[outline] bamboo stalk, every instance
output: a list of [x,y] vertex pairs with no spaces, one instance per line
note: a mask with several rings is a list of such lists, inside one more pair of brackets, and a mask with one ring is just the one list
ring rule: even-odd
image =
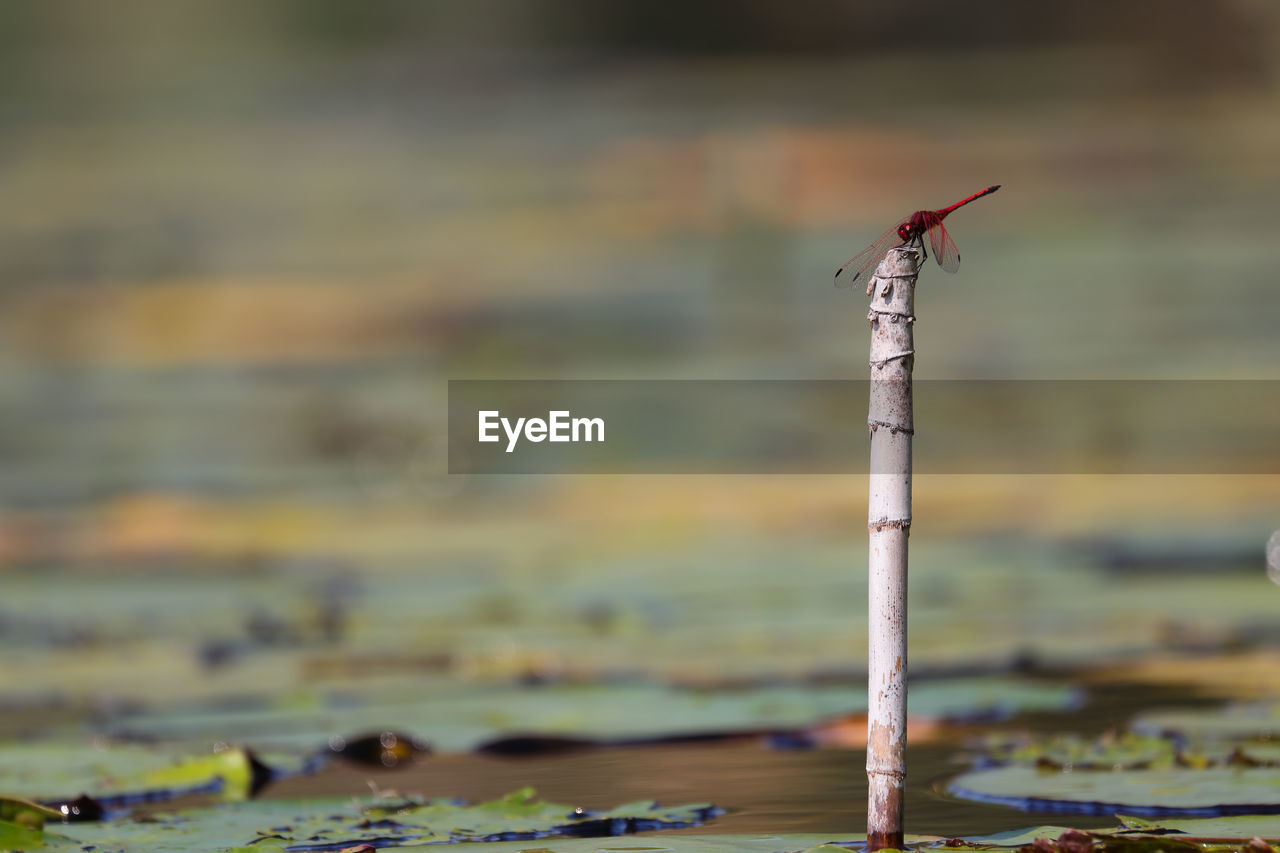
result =
[[1266,548],[1266,555],[1268,576],[1272,582],[1280,585],[1280,529],[1272,533],[1267,543]]
[[867,850],[903,847],[903,805],[905,774],[907,691],[906,593],[911,506],[913,413],[912,394],[914,291],[920,263],[920,252],[911,248],[891,249],[869,284],[871,337],[868,427],[871,439],[868,519],[869,541],[869,648],[867,760],[868,790]]

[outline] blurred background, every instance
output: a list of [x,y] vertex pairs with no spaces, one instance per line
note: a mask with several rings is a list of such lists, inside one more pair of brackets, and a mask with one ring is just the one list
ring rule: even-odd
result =
[[[832,271],[904,215],[1004,185],[947,221],[965,260],[954,277],[927,265],[917,295],[918,378],[1280,379],[1280,159],[1280,11],[1272,1],[989,3],[531,1],[11,2],[0,6],[0,734],[27,735],[118,710],[212,703],[324,702],[334,684],[361,691],[520,682],[708,684],[859,677],[865,665],[865,477],[465,477],[446,474],[446,380],[546,378],[864,379],[866,371],[865,295],[831,287]],[[1174,656],[1225,650],[1273,661],[1280,591],[1266,581],[1262,545],[1280,522],[1280,479],[1273,475],[1108,477],[1062,474],[1041,477],[923,476],[916,481],[912,552],[912,664],[921,674],[1107,664],[1153,669]],[[829,425],[864,443],[863,424]],[[1250,689],[1280,686],[1268,667]]]

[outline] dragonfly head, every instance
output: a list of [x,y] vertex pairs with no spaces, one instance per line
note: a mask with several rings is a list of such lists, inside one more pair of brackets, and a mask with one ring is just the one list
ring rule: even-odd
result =
[[898,227],[897,232],[899,238],[905,242],[909,242],[915,239],[918,235],[917,229],[912,221],[908,221],[903,223]]

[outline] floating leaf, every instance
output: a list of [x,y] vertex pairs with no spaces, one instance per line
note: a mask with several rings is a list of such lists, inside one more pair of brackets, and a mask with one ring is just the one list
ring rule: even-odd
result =
[[[467,844],[459,853],[777,853],[818,850],[840,853],[858,849],[865,843],[863,835],[836,839],[818,834],[772,835],[693,835],[679,834],[621,840],[615,843],[603,843],[598,839],[549,839],[533,845],[521,842]],[[909,841],[926,844],[936,841],[936,837],[909,837]]]
[[649,803],[598,814],[536,799],[531,789],[524,789],[494,801],[471,805],[442,800],[424,802],[382,801],[359,807],[347,798],[304,802],[258,801],[235,803],[156,816],[143,821],[124,820],[59,826],[58,835],[81,844],[149,853],[168,849],[219,850],[253,844],[256,851],[264,845],[275,845],[294,850],[335,850],[367,844],[375,847],[467,841],[486,842],[536,839],[560,835],[596,838],[662,828],[681,828],[700,824],[718,812],[712,805],[695,805],[665,808]]
[[973,771],[955,778],[947,787],[949,793],[962,798],[1011,806],[1025,810],[1104,815],[1121,812],[1144,816],[1280,813],[1280,776],[1272,769],[1229,768],[1058,772],[1018,765]]
[[[162,790],[216,792],[231,800],[244,799],[251,795],[264,776],[270,773],[249,751],[238,748],[225,748],[207,756],[189,757],[169,765],[146,772],[136,779],[138,785],[146,791]],[[124,785],[131,786],[133,780],[124,780]]]
[[0,745],[0,790],[20,791],[36,799],[54,801],[86,794],[97,800],[127,803],[136,797],[154,801],[185,794],[200,793],[231,799],[243,799],[256,791],[273,773],[247,750],[229,747],[210,754],[175,758],[172,752],[141,746],[97,743],[80,746],[34,742]]
[[1057,735],[1040,739],[997,735],[989,737],[985,746],[985,761],[1002,765],[1013,764],[1065,771],[1139,769],[1151,770],[1176,768],[1245,767],[1277,766],[1280,762],[1280,742],[1240,742],[1218,739],[1190,742],[1186,740],[1127,733],[1119,735],[1108,735],[1092,740],[1073,735]]
[[0,820],[14,825],[37,830],[42,828],[46,820],[61,820],[63,816],[60,812],[43,805],[26,800],[6,797],[0,797]]
[[1155,710],[1138,715],[1131,723],[1131,728],[1136,732],[1159,736],[1172,735],[1208,742],[1254,738],[1268,738],[1280,736],[1280,703],[1270,702],[1233,703],[1220,709],[1200,710]]
[[1165,829],[1159,823],[1132,816],[1117,814],[1116,817],[1121,822],[1122,832],[1141,832],[1148,833],[1155,832],[1157,833]]
[[989,835],[969,837],[965,839],[975,843],[1004,847],[1017,847],[1029,844],[1038,838],[1048,838],[1057,837],[1068,828],[1064,827],[1048,825],[1043,825],[1026,829],[1013,830]]
[[1163,738],[1126,734],[1090,739],[1068,734],[1035,739],[1018,738],[996,735],[988,739],[985,752],[988,760],[1000,764],[1013,764],[1058,769],[1078,769],[1167,768],[1176,766],[1181,756],[1175,744]]
[[43,849],[45,845],[45,835],[39,830],[0,819],[0,850],[10,851],[17,850]]
[[[560,685],[528,687],[443,680],[411,695],[366,693],[360,699],[301,707],[292,706],[211,712],[201,709],[182,709],[125,716],[112,723],[108,732],[115,737],[137,736],[193,746],[230,738],[257,748],[309,752],[326,743],[332,736],[378,729],[388,721],[423,736],[442,751],[471,750],[500,738],[529,735],[578,738],[575,743],[529,743],[529,748],[590,746],[599,741],[615,743],[693,734],[746,735],[774,732],[802,733],[810,726],[839,716],[866,710],[866,687],[811,685],[748,687],[737,689],[693,689],[647,684]],[[1075,706],[1080,694],[1075,688],[1012,678],[926,680],[912,687],[910,710],[914,717],[961,720],[1003,718],[1019,711],[1061,710]],[[505,744],[508,754],[521,745]]]
[[1124,831],[1153,832],[1175,832],[1199,839],[1250,839],[1255,837],[1270,840],[1280,840],[1280,815],[1241,815],[1207,818],[1189,818],[1167,817],[1151,821],[1140,821],[1131,817],[1123,817]]

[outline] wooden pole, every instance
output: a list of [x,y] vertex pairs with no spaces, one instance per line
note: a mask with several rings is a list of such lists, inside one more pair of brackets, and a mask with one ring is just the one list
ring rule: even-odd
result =
[[911,248],[891,249],[869,283],[871,339],[870,350],[870,387],[868,423],[871,443],[869,485],[869,650],[867,759],[868,791],[867,850],[903,847],[903,804],[905,773],[907,691],[906,595],[911,504],[913,415],[912,394],[914,291],[920,263],[920,252]]

